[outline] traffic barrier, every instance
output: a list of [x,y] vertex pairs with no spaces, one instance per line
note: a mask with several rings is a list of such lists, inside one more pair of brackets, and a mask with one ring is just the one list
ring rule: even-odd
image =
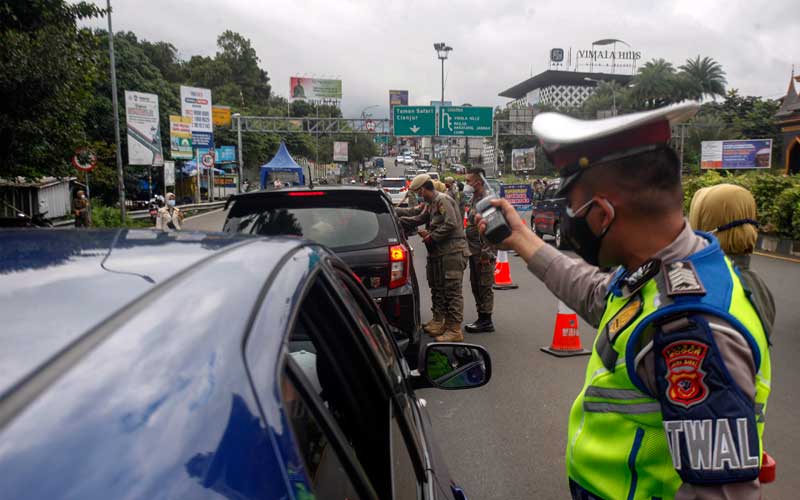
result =
[[552,342],[550,346],[540,348],[541,351],[559,357],[567,357],[585,355],[590,355],[591,351],[582,348],[579,332],[579,326],[577,314],[559,300]]
[[510,266],[508,260],[508,255],[506,251],[502,250],[498,250],[494,274],[494,282],[493,289],[498,290],[516,289],[519,286],[512,282],[510,274]]

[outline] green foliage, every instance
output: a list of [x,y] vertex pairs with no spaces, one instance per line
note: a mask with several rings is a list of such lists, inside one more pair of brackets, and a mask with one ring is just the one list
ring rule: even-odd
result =
[[0,161],[4,176],[22,176],[63,175],[69,171],[68,162],[76,147],[84,142],[85,135],[81,125],[97,74],[97,69],[92,50],[97,42],[88,30],[78,28],[77,21],[101,15],[104,11],[88,3],[80,2],[72,5],[62,0],[33,0],[29,1],[3,2],[0,6],[0,45],[4,54],[0,61],[0,104]]
[[694,59],[689,59],[680,68],[699,89],[700,93],[697,98],[707,95],[712,97],[717,96],[724,96],[726,83],[725,74],[720,64],[709,57],[702,57],[702,60],[699,55]]
[[123,227],[136,228],[151,227],[149,219],[144,219],[134,220],[127,216],[124,225],[122,222],[119,208],[104,205],[100,202],[92,206],[92,227],[97,228],[116,228]]
[[691,200],[697,190],[722,183],[727,183],[741,186],[747,189],[753,194],[757,208],[758,220],[762,223],[761,230],[767,232],[775,232],[782,237],[800,239],[800,177],[786,177],[763,172],[749,172],[742,174],[734,174],[722,175],[716,171],[709,171],[703,175],[685,177],[683,182],[684,198],[684,211],[688,214]]

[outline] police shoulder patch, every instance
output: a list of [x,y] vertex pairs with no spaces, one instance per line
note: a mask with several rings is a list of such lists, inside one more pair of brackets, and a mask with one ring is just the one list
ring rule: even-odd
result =
[[662,264],[668,296],[691,295],[704,295],[706,291],[691,261],[676,261]]
[[708,353],[709,346],[703,342],[692,340],[678,340],[667,345],[661,350],[667,369],[665,376],[667,383],[666,397],[670,403],[687,408],[702,402],[708,397],[709,390],[704,380],[707,373],[702,369],[702,364]]
[[446,207],[444,203],[440,201],[438,205],[438,210],[441,215],[445,215],[446,213]]
[[608,323],[608,333],[609,339],[612,344],[615,340],[617,335],[635,320],[639,315],[643,308],[643,302],[641,296],[639,295],[633,298],[623,307],[622,307]]

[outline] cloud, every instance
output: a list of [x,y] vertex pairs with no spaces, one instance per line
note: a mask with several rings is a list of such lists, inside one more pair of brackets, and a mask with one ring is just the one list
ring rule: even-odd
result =
[[[545,69],[550,47],[588,48],[594,39],[617,38],[627,41],[647,59],[663,57],[677,66],[697,54],[716,58],[727,73],[728,85],[744,94],[777,97],[784,94],[792,64],[800,62],[800,54],[791,52],[794,42],[800,38],[800,27],[792,15],[794,0],[768,2],[675,0],[670,2],[628,0],[613,2],[548,0],[535,2],[517,0],[409,1],[373,0],[200,0],[187,1],[139,0],[134,2],[115,1],[114,30],[131,30],[143,39],[170,41],[184,57],[215,54],[217,36],[227,28],[241,33],[252,41],[276,93],[287,96],[289,76],[296,75],[339,77],[343,80],[343,110],[347,116],[358,115],[365,106],[381,105],[374,115],[388,115],[388,89],[408,89],[411,104],[425,104],[441,95],[441,68],[432,44],[442,40],[455,48],[445,64],[445,98],[458,104],[501,105],[508,101],[496,94]],[[105,27],[105,19],[92,24]]]

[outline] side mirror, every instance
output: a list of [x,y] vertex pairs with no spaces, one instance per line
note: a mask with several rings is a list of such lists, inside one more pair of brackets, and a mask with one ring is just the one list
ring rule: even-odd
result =
[[491,359],[487,350],[483,347],[478,345],[459,343],[430,343],[425,346],[423,358],[424,375],[433,387],[449,390],[465,389],[480,387],[488,383],[491,377]]

